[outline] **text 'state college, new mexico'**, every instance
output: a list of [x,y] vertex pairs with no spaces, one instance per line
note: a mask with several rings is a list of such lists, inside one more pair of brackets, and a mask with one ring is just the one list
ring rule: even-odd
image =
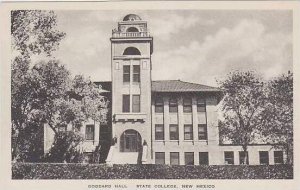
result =
[[[110,101],[108,124],[104,124],[90,120],[83,124],[80,130],[84,135],[85,139],[80,147],[86,156],[86,162],[92,161],[96,151],[100,151],[100,162],[105,162],[109,164],[157,164],[180,165],[216,165],[231,164],[238,165],[247,162],[252,165],[265,164],[281,164],[285,162],[287,156],[283,151],[274,149],[270,145],[254,144],[248,147],[248,160],[244,159],[245,155],[240,145],[221,144],[219,140],[218,117],[217,106],[222,98],[222,91],[218,88],[176,80],[170,80],[152,81],[151,75],[152,69],[153,38],[149,34],[147,27],[147,22],[142,20],[138,15],[128,14],[118,24],[118,28],[112,31],[111,44],[111,82],[94,82],[103,88],[103,93]],[[49,129],[45,128],[44,133],[44,146],[45,152],[49,151],[53,140],[53,135]]]

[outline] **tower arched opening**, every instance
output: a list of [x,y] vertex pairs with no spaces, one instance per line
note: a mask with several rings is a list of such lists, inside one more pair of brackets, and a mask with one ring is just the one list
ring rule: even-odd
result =
[[123,55],[141,55],[141,53],[137,48],[133,47],[128,47],[124,50]]

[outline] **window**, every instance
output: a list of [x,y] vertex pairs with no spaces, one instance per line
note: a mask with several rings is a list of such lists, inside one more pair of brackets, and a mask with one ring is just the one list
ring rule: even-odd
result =
[[123,109],[122,109],[124,113],[130,112],[130,95],[123,95]]
[[209,165],[209,159],[208,152],[199,152],[199,164],[202,165]]
[[206,112],[206,106],[205,99],[201,98],[200,98],[198,99],[197,100],[197,112]]
[[207,140],[207,125],[205,124],[199,124],[198,127],[198,140]]
[[192,125],[184,125],[184,140],[193,140],[193,129]]
[[94,140],[94,125],[86,125],[86,131],[85,136],[86,140]]
[[155,140],[164,140],[164,125],[162,124],[155,124]]
[[178,106],[177,99],[175,98],[170,98],[169,101],[169,112],[172,113],[177,113],[178,111]]
[[283,151],[274,151],[274,163],[277,164],[283,164],[284,163],[283,158]]
[[141,55],[140,51],[136,48],[134,47],[129,47],[125,49],[123,53],[123,55]]
[[170,130],[170,140],[179,140],[178,125],[174,124],[171,124],[169,128]]
[[165,164],[165,153],[163,152],[156,152],[155,155],[155,164]]
[[133,82],[140,82],[140,65],[133,65]]
[[173,165],[179,165],[179,152],[171,152],[170,155],[170,164]]
[[269,165],[269,156],[268,151],[259,151],[260,164],[263,165]]
[[125,31],[128,32],[138,32],[140,31],[136,28],[134,27],[130,27]]
[[192,152],[185,152],[185,165],[194,165],[194,153]]
[[183,101],[183,112],[187,113],[191,113],[192,111],[192,102],[191,98],[184,98]]
[[130,65],[123,65],[123,82],[130,82]]
[[158,113],[163,113],[164,109],[163,98],[162,97],[158,97],[157,99],[156,97],[155,104],[155,112]]
[[[247,164],[248,166],[249,162],[248,152],[245,153],[244,151],[240,151],[239,154],[239,161],[240,165],[244,165]],[[247,155],[247,159],[246,157]]]
[[234,152],[232,151],[225,151],[224,154],[225,160],[225,164],[228,164],[233,165],[234,163]]
[[134,113],[139,112],[140,112],[140,95],[133,95],[132,98],[132,112],[136,112]]

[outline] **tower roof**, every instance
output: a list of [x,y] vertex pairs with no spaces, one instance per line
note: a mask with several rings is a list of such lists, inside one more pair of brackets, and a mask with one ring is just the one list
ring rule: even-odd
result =
[[123,21],[137,21],[142,20],[138,15],[134,14],[130,14],[126,15],[123,19]]

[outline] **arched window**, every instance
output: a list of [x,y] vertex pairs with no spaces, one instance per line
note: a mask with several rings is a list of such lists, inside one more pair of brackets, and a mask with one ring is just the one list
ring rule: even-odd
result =
[[123,55],[141,55],[140,51],[136,48],[134,47],[127,47],[124,51]]
[[120,151],[123,152],[139,152],[141,149],[142,145],[141,141],[141,137],[139,133],[135,130],[131,129],[127,129],[129,130],[124,131],[121,136],[120,139]]
[[125,31],[128,32],[139,32],[139,30],[135,27],[130,27]]

